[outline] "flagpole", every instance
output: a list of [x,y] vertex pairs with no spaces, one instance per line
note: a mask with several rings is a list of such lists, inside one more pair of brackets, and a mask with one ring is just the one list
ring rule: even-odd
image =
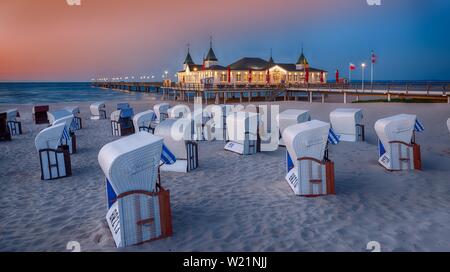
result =
[[351,64],[349,64],[349,83],[351,83]]
[[374,64],[372,60],[371,65],[371,86],[373,89],[373,74],[374,70],[373,72],[374,68]]

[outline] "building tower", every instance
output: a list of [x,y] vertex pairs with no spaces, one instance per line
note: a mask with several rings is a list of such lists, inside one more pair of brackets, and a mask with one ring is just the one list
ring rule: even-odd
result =
[[219,64],[218,63],[218,59],[216,57],[212,47],[212,37],[210,37],[210,48],[206,57],[204,60],[204,67],[207,68],[211,67],[211,66]]
[[296,64],[296,69],[299,70],[303,70],[309,67],[309,64],[305,56],[304,57],[303,48],[303,44],[302,47],[301,54]]
[[195,64],[190,54],[190,46],[188,43],[187,47],[188,51],[187,49],[187,55],[183,64],[183,70],[185,71],[189,65],[193,65]]

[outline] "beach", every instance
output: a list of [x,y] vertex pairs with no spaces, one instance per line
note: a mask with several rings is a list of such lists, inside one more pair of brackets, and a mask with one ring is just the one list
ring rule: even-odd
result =
[[[206,251],[254,251],[258,252],[275,251],[301,252],[306,251],[348,251],[365,252],[369,241],[379,241],[382,251],[450,251],[450,212],[450,134],[445,124],[450,115],[449,104],[362,103],[356,104],[292,102],[266,103],[280,105],[280,111],[287,109],[310,109],[312,118],[329,122],[329,114],[334,108],[350,107],[363,109],[366,128],[366,142],[351,143],[343,142],[330,148],[330,157],[335,163],[336,195],[314,198],[296,197],[285,180],[285,148],[249,156],[242,156],[224,151],[224,141],[199,142],[199,168],[187,174],[162,172],[162,185],[170,191],[174,235],[166,239],[121,249],[116,248],[105,219],[107,210],[104,175],[98,164],[97,155],[102,146],[119,138],[111,135],[110,120],[90,120],[89,102],[63,103],[50,103],[50,110],[76,105],[80,107],[84,128],[77,132],[77,153],[71,156],[73,176],[51,181],[40,181],[39,157],[33,142],[37,133],[48,125],[34,125],[31,113],[32,105],[0,105],[0,111],[16,107],[20,112],[24,134],[13,138],[13,142],[0,142],[0,251],[66,251],[67,242],[78,241],[82,251],[167,251],[175,252]],[[416,114],[425,126],[425,131],[417,134],[417,142],[421,145],[423,171],[388,172],[377,163],[377,139],[374,128],[375,120],[399,113]],[[128,101],[136,113],[153,108],[158,100],[145,97],[140,100]],[[106,102],[108,116],[121,100]]]

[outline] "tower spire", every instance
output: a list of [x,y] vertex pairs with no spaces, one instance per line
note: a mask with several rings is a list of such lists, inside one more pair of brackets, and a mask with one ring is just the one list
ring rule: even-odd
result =
[[273,64],[274,63],[273,56],[272,48],[270,48],[270,57],[268,62],[271,64]]
[[185,60],[183,64],[184,64],[184,68],[185,70],[187,65],[191,65],[195,64],[190,54],[190,44],[188,41],[187,46],[187,54]]

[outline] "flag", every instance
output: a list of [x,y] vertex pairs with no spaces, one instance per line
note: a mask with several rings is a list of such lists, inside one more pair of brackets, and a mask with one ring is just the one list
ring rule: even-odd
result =
[[252,70],[249,70],[248,73],[248,82],[251,83],[252,81]]
[[271,71],[267,70],[266,79],[267,84],[270,84],[270,72]]
[[228,83],[231,83],[231,69],[229,65],[228,68]]
[[305,68],[305,83],[309,83],[309,68],[307,65]]
[[335,75],[336,83],[339,83],[340,79],[339,81],[339,71],[337,68]]
[[349,66],[349,68],[351,71],[356,70],[356,65],[355,65],[352,63],[350,63]]
[[320,73],[320,83],[324,83],[324,74],[322,70]]
[[372,49],[371,56],[371,60],[372,64],[375,64],[376,63],[377,57]]

